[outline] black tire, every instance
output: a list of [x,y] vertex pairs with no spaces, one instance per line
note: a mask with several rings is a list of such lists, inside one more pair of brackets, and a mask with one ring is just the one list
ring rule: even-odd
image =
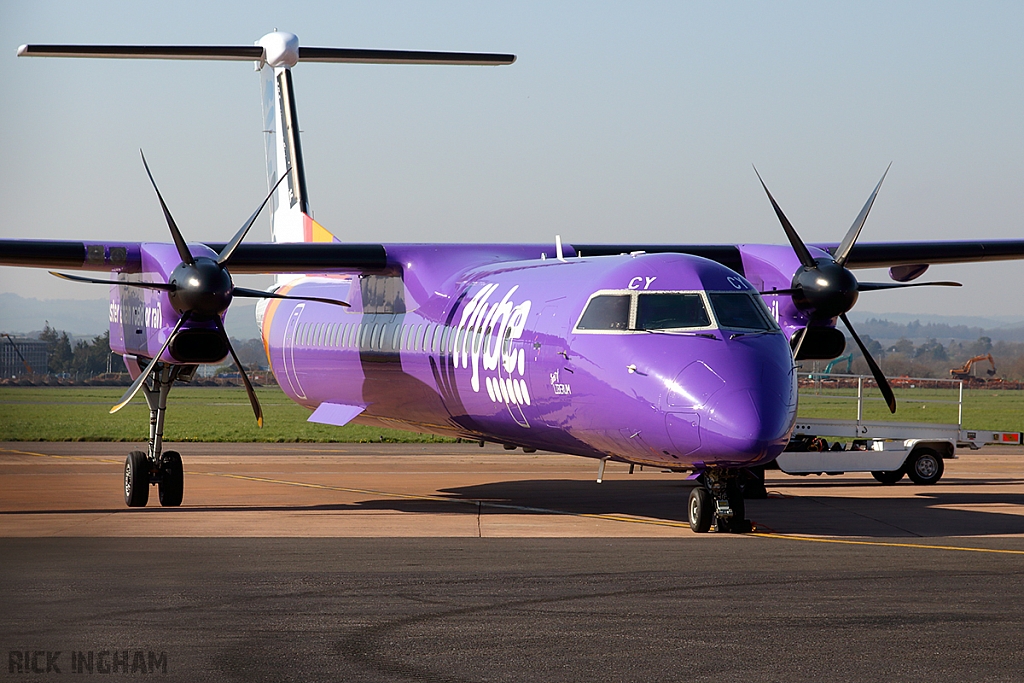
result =
[[688,520],[692,531],[696,533],[707,533],[710,529],[714,514],[712,501],[710,493],[702,486],[699,485],[691,490],[688,503]]
[[919,448],[912,452],[905,468],[908,475],[915,484],[928,485],[938,482],[944,471],[944,465],[941,456],[934,450],[927,448]]
[[149,459],[145,452],[138,451],[132,451],[128,456],[125,462],[124,475],[124,482],[125,504],[130,507],[144,507],[148,504],[149,490]]
[[162,457],[161,476],[158,487],[160,505],[165,506],[178,506],[182,503],[183,491],[183,468],[180,454],[174,451],[166,451]]
[[903,469],[892,471],[872,471],[871,473],[874,479],[883,484],[889,485],[894,484],[901,480],[905,473]]

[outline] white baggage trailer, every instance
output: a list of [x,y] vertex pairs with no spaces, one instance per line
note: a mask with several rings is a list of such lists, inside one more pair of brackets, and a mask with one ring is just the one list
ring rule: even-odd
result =
[[775,461],[779,469],[791,475],[840,474],[848,472],[871,472],[876,480],[888,484],[898,482],[905,474],[917,484],[933,484],[940,480],[944,470],[943,460],[955,458],[957,447],[975,449],[987,444],[1022,444],[1022,433],[962,428],[963,402],[963,381],[900,378],[903,382],[934,383],[941,382],[956,390],[957,400],[909,399],[910,403],[957,404],[958,425],[916,422],[872,421],[863,419],[864,383],[873,381],[869,376],[832,376],[828,381],[851,383],[856,380],[857,420],[798,418],[789,447]]

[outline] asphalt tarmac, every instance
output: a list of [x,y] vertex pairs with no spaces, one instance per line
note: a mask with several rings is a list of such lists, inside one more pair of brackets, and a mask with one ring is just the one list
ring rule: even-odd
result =
[[154,496],[146,509],[126,509],[121,494],[121,464],[130,444],[0,444],[0,642],[9,656],[0,679],[52,680],[111,675],[167,680],[542,681],[680,680],[759,681],[849,680],[868,681],[1024,681],[1024,448],[991,448],[947,462],[945,478],[936,486],[879,485],[865,475],[799,478],[769,473],[770,498],[746,503],[759,532],[745,536],[691,534],[683,519],[689,485],[682,475],[608,465],[604,484],[595,484],[596,462],[467,446],[179,444],[187,473],[183,507],[162,510]]

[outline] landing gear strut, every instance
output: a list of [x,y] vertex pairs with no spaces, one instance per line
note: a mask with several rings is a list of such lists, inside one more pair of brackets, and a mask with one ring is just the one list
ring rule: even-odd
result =
[[190,382],[196,366],[182,366],[159,363],[142,387],[150,412],[150,433],[147,453],[132,451],[125,460],[124,479],[125,503],[130,507],[145,507],[148,502],[150,485],[158,485],[160,503],[164,506],[177,506],[181,504],[183,495],[183,469],[180,455],[175,451],[162,452],[162,441],[168,393],[175,381]]
[[752,530],[752,524],[745,517],[745,509],[743,492],[740,483],[740,471],[728,469],[707,469],[696,487],[691,491],[688,507],[688,519],[691,529],[698,534],[708,532],[713,523],[719,533],[746,533]]

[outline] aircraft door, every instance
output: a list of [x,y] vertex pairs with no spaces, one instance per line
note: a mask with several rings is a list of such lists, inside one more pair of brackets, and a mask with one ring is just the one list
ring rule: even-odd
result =
[[300,318],[305,306],[304,302],[300,303],[292,310],[285,328],[282,351],[282,359],[286,380],[294,395],[305,400],[306,396],[299,382],[295,364],[295,349],[299,327]]

